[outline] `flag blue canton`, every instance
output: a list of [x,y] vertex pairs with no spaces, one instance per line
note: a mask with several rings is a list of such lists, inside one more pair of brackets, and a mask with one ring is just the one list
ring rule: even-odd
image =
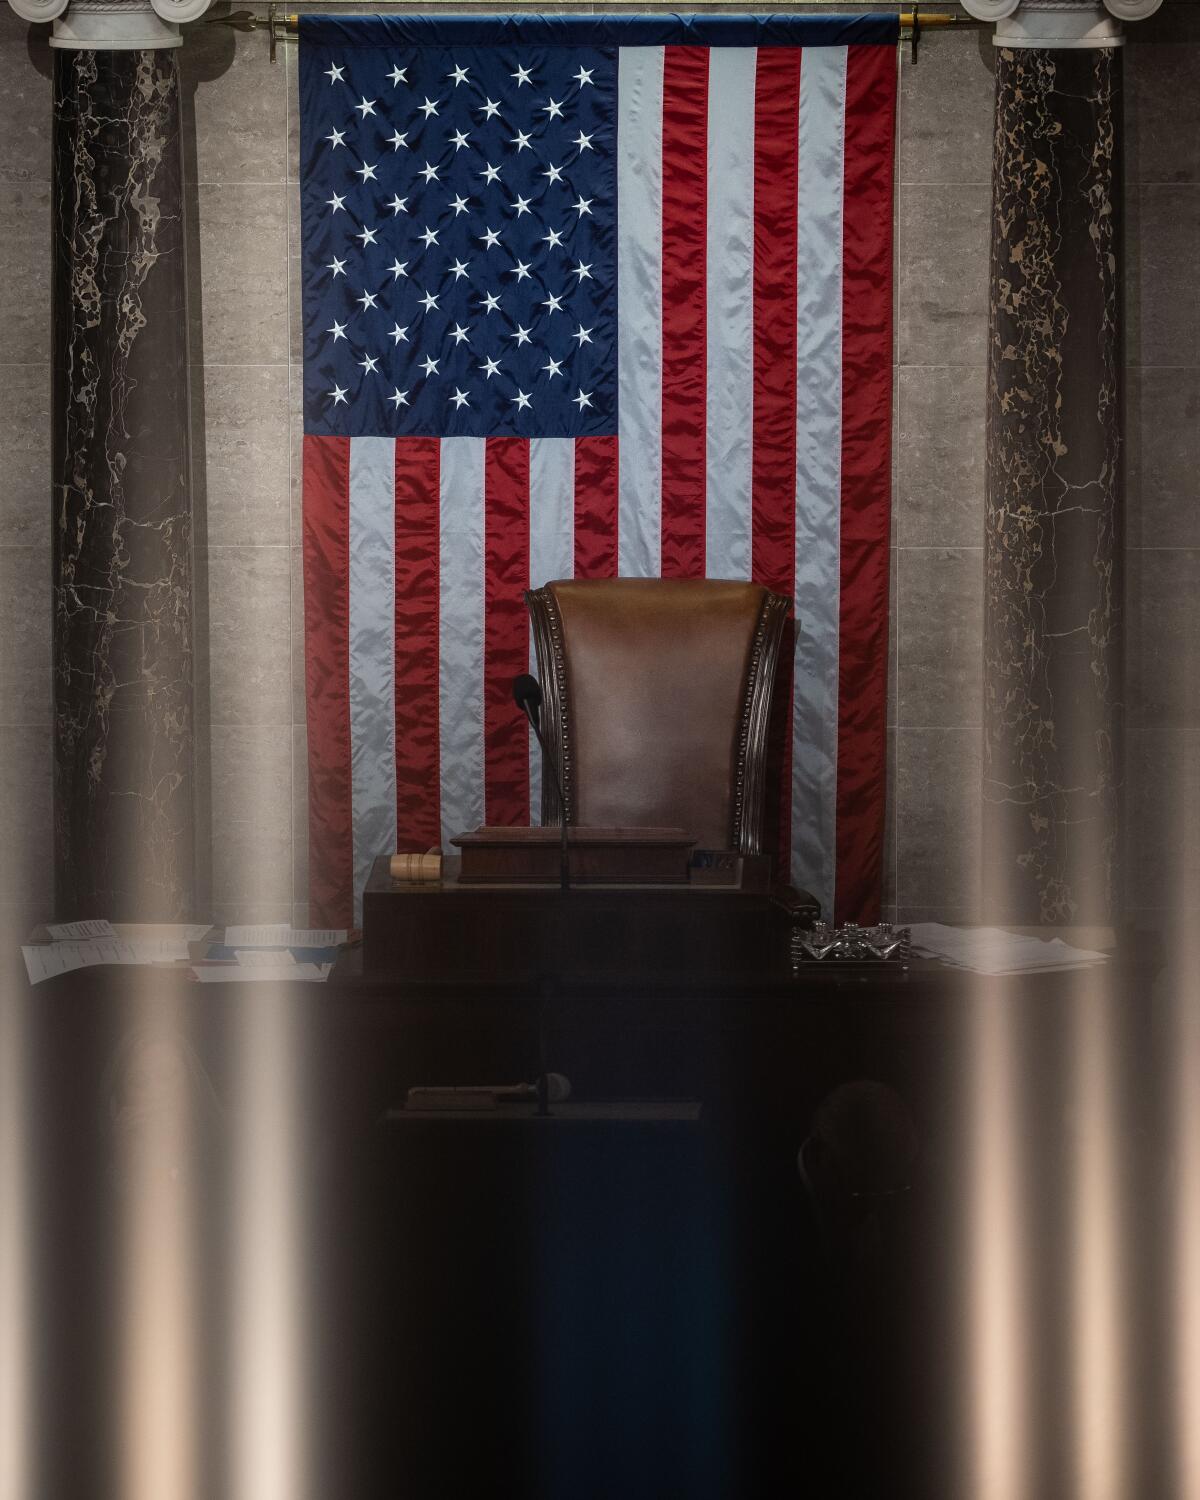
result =
[[305,431],[333,435],[576,437],[616,432],[616,48],[534,46],[361,48],[308,45],[301,53]]

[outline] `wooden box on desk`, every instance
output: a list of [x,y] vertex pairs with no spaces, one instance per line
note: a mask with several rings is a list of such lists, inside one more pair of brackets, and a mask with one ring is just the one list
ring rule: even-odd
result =
[[363,976],[414,985],[592,984],[719,984],[786,980],[790,972],[789,939],[797,908],[766,888],[749,862],[733,858],[728,869],[703,872],[688,884],[587,884],[562,893],[557,884],[459,882],[457,859],[445,859],[440,884],[406,884],[391,879],[387,855],[376,859],[363,898]]

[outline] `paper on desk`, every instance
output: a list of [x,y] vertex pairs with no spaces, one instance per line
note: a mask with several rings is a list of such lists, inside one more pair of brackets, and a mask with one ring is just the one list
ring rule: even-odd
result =
[[64,924],[48,925],[46,931],[53,940],[73,940],[115,936],[114,928],[106,919],[87,919]]
[[291,983],[296,981],[323,982],[332,968],[330,964],[293,963],[290,967],[245,967],[240,964],[227,964],[196,965],[192,971],[199,982],[206,983],[244,983],[258,981],[275,981],[283,983]]
[[225,928],[224,944],[235,949],[262,947],[300,947],[315,948],[339,946],[346,941],[347,933],[346,929],[294,929],[286,924],[265,924],[261,925],[235,926]]
[[145,937],[125,938],[115,935],[85,939],[76,938],[40,945],[31,945],[22,949],[31,983],[36,983],[59,974],[83,967],[106,965],[143,965],[186,961],[189,957],[188,942],[168,937]]
[[998,927],[953,927],[938,923],[921,923],[910,926],[914,950],[953,965],[986,974],[1029,973],[1078,967],[1106,961],[1108,955],[1099,951],[1073,947],[1058,938],[1044,939],[1013,933]]
[[22,946],[22,951],[30,983],[35,984],[83,966],[84,960],[78,955],[74,945],[63,945],[51,944]]
[[235,949],[235,963],[244,968],[267,969],[271,968],[289,970],[298,967],[290,949],[275,949]]

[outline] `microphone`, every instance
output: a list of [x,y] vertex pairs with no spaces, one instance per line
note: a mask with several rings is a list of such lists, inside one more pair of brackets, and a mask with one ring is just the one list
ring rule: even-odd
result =
[[542,751],[543,765],[549,768],[559,797],[561,838],[560,859],[560,888],[565,894],[570,888],[567,812],[563,785],[557,764],[551,754],[540,725],[540,714],[543,702],[542,690],[535,677],[529,674],[520,674],[513,679],[512,689],[514,701],[527,718]]

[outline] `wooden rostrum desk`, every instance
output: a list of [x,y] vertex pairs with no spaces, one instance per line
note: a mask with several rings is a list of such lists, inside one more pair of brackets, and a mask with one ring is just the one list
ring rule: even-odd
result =
[[793,934],[816,919],[817,909],[811,899],[787,887],[770,887],[762,864],[740,858],[727,870],[696,871],[688,884],[579,884],[564,892],[555,885],[465,883],[458,880],[458,859],[446,858],[442,880],[435,884],[412,884],[391,879],[386,855],[376,860],[363,897],[363,974],[370,978],[387,976],[406,984],[553,984],[620,982],[690,983],[787,981],[791,971]]

